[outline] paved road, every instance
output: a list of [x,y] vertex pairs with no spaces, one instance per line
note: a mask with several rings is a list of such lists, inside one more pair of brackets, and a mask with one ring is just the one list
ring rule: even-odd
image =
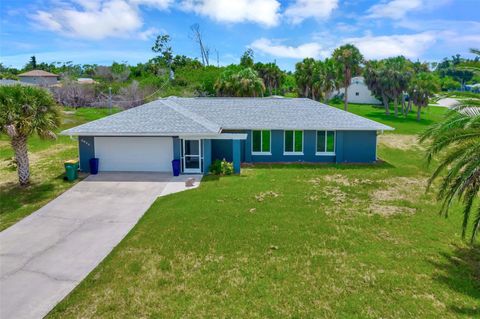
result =
[[[174,178],[167,174],[151,173],[105,173],[89,177],[23,220],[0,233],[0,318],[42,318],[69,293],[101,262],[132,228],[157,197],[170,193],[184,190],[184,177]],[[195,180],[200,180],[198,175]]]

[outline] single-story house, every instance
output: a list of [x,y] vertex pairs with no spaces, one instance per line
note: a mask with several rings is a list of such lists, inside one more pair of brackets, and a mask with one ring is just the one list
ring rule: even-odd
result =
[[377,133],[393,128],[333,107],[305,98],[186,98],[171,97],[161,99],[94,121],[63,131],[63,135],[78,136],[79,146],[80,169],[88,172],[89,160],[94,157],[99,158],[99,171],[145,171],[170,172],[172,159],[181,160],[181,169],[183,173],[207,173],[212,162],[217,159],[224,159],[233,162],[235,172],[239,173],[241,163],[289,163],[293,162],[326,163],[371,163],[377,161]]
[[58,76],[59,75],[48,72],[41,70],[34,70],[19,74],[18,76],[21,82],[38,85],[45,86],[49,86],[54,85],[58,83]]
[[[348,94],[348,99],[349,103],[364,104],[373,104],[378,105],[383,103],[375,97],[368,88],[368,87],[365,83],[364,77],[360,76],[351,78],[351,83],[347,90]],[[335,91],[331,94],[330,98],[337,96],[344,98],[344,88],[342,88],[337,91]]]
[[7,79],[0,79],[0,86],[12,86],[17,85],[28,86],[32,86],[33,84],[21,82],[22,81]]
[[476,83],[478,84],[465,85],[464,88],[465,86],[465,91],[467,91],[475,93],[480,93],[480,83]]

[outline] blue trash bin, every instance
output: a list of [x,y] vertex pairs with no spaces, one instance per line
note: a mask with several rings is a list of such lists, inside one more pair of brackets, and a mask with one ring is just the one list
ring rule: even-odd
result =
[[179,176],[180,172],[180,160],[178,159],[174,159],[176,160],[172,160],[172,165],[173,175],[175,176]]
[[98,158],[92,158],[89,160],[90,168],[90,173],[94,175],[97,174],[98,174],[99,160]]

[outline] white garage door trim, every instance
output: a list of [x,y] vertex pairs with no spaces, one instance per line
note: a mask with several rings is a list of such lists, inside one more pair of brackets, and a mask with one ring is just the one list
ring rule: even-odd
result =
[[95,157],[99,158],[99,171],[141,171],[164,172],[171,172],[171,162],[173,158],[173,139],[170,137],[95,137]]

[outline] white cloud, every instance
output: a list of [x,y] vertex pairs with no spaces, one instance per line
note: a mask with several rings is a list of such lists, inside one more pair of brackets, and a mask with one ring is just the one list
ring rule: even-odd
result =
[[284,14],[291,22],[295,24],[300,23],[304,20],[310,18],[314,18],[319,20],[328,18],[331,14],[338,6],[338,0],[297,0],[292,4],[285,10]]
[[216,21],[229,23],[250,22],[257,23],[269,27],[278,25],[280,16],[279,12],[280,4],[277,0],[238,0],[234,1],[230,0],[184,0],[181,4],[181,8],[186,11],[190,11],[200,15],[206,16]]
[[323,50],[319,43],[313,42],[305,43],[295,47],[283,45],[275,41],[268,39],[264,38],[260,38],[251,43],[250,46],[251,48],[272,56],[285,58],[289,58],[302,59],[308,57],[318,58],[327,56],[330,52]]
[[393,1],[378,4],[374,5],[367,10],[368,16],[366,17],[373,18],[383,18],[400,19],[404,17],[408,12],[413,10],[418,9],[422,6],[422,0],[391,0]]
[[[149,28],[146,30],[138,33],[138,37],[142,40],[149,40],[155,37],[155,35],[160,33],[160,30],[156,28],[152,27],[153,28]],[[164,31],[163,33],[165,33]]]
[[37,13],[31,18],[34,18],[39,25],[47,29],[54,31],[61,31],[62,29],[62,25],[57,21],[53,15],[53,14],[43,11],[37,11]]
[[129,2],[133,4],[149,6],[154,8],[163,10],[167,9],[172,5],[173,1],[174,0],[130,0]]
[[385,1],[385,0],[380,3],[372,6],[367,10],[368,15],[365,17],[370,18],[389,18],[395,20],[399,20],[404,18],[410,13],[415,11],[420,12],[426,12],[434,10],[439,7],[451,2],[453,0],[395,0]]
[[417,33],[419,34],[403,35],[375,36],[368,35],[368,36],[344,39],[342,43],[351,43],[358,47],[362,54],[368,59],[379,59],[394,56],[402,55],[411,58],[418,58],[438,40],[432,32]]
[[137,36],[141,39],[146,39],[152,31],[152,29],[142,31],[143,21],[139,11],[138,6],[143,5],[153,6],[159,9],[167,9],[172,0],[75,0],[70,2],[63,2],[55,9],[47,11],[39,10],[30,16],[34,25],[43,28],[72,37],[99,40],[109,37],[120,37]]

